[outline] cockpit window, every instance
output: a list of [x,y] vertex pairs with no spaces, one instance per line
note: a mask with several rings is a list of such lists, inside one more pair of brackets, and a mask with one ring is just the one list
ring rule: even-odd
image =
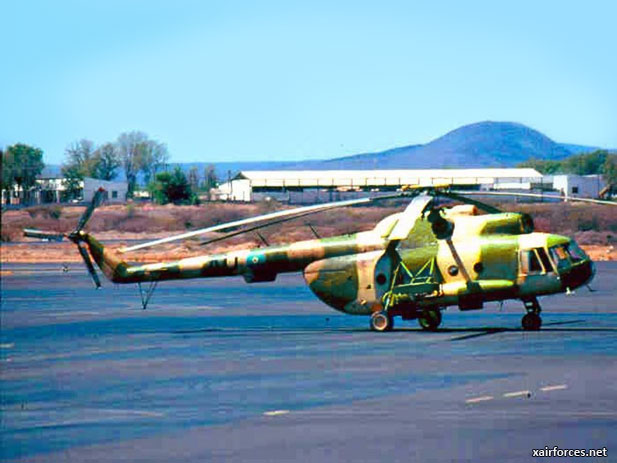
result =
[[555,263],[556,263],[558,270],[562,269],[569,266],[569,256],[565,245],[559,245],[549,248],[550,255]]
[[566,245],[566,248],[573,262],[576,263],[582,261],[586,259],[586,255],[582,249],[578,246],[576,242],[572,241]]
[[549,249],[550,254],[558,269],[561,269],[585,260],[587,257],[580,247],[572,240],[570,243],[554,246]]

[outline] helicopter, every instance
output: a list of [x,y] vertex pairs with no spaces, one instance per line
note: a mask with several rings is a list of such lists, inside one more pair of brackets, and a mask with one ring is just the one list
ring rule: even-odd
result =
[[[521,300],[525,311],[521,323],[524,330],[540,330],[542,322],[539,296],[569,292],[590,282],[596,272],[593,262],[572,238],[556,234],[535,232],[532,218],[526,213],[504,212],[494,206],[468,197],[474,194],[490,195],[492,192],[459,192],[445,186],[407,186],[392,194],[300,207],[257,216],[115,250],[105,246],[83,229],[103,197],[103,189],[98,190],[74,231],[64,236],[76,244],[97,289],[101,284],[92,260],[112,283],[137,283],[144,310],[160,281],[183,279],[242,276],[247,283],[272,282],[281,273],[302,272],[307,285],[319,299],[334,309],[348,314],[369,316],[372,331],[383,332],[392,330],[396,317],[417,321],[424,330],[436,331],[442,322],[442,310],[455,305],[462,311],[481,310],[488,301]],[[410,198],[405,210],[382,219],[372,230],[351,234],[186,258],[175,261],[132,265],[125,259],[132,251],[214,232],[228,232],[224,235],[200,243],[207,244],[276,224],[332,209],[370,203],[395,198]],[[25,236],[40,238],[58,234],[31,229],[24,231]],[[612,202],[580,198],[569,199],[616,205]],[[463,203],[458,205],[441,206],[438,199]],[[519,196],[535,196],[532,194],[514,193]]]

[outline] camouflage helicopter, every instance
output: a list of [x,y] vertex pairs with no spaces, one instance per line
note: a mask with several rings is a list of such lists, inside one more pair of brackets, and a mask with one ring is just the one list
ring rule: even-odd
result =
[[[444,187],[407,187],[394,194],[295,208],[223,224],[117,250],[106,247],[83,229],[102,197],[103,190],[98,191],[73,232],[65,236],[75,243],[97,288],[101,285],[90,256],[108,279],[115,283],[138,283],[144,310],[159,281],[195,278],[242,276],[249,283],[274,281],[279,273],[302,272],[309,287],[319,299],[335,309],[349,314],[370,316],[370,329],[380,332],[392,330],[397,315],[404,320],[416,319],[424,330],[437,330],[442,320],[442,309],[456,305],[462,311],[482,309],[485,302],[512,299],[522,300],[525,310],[521,326],[526,330],[538,330],[541,326],[539,296],[568,292],[589,282],[595,274],[594,264],[573,239],[555,234],[535,232],[532,218],[525,213],[503,212],[493,206],[468,197],[470,192],[457,192]],[[330,209],[352,206],[391,198],[411,198],[405,211],[385,217],[372,230],[353,234],[181,259],[176,261],[131,266],[124,257],[131,251],[217,231],[229,231],[225,235],[201,243],[206,244],[279,223]],[[56,234],[28,229],[24,235],[39,238]],[[437,197],[464,203],[447,207],[437,205]],[[616,203],[581,198],[580,200],[615,205]]]

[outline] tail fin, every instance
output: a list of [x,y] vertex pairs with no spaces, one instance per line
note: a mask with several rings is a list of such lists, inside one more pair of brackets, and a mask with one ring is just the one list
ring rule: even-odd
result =
[[[116,253],[109,249],[106,249],[103,244],[87,233],[80,232],[79,237],[80,241],[86,243],[89,251],[97,265],[109,280],[118,283],[125,283],[130,282],[127,272],[129,265]],[[84,257],[87,266],[90,260]],[[91,275],[96,275],[96,273],[91,273]]]

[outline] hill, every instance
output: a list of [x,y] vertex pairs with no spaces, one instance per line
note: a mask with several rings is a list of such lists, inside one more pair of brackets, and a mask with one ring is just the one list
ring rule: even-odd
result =
[[379,152],[359,154],[325,160],[265,162],[214,163],[220,179],[226,179],[229,171],[234,172],[241,170],[318,170],[424,168],[470,168],[493,167],[513,167],[531,158],[546,160],[561,160],[575,153],[591,151],[597,148],[578,145],[559,144],[538,131],[521,124],[510,122],[496,122],[486,121],[460,127],[426,144],[417,144],[399,147]]
[[431,168],[496,167],[512,167],[530,158],[545,159],[562,159],[573,153],[569,149],[555,142],[539,132],[524,125],[510,122],[480,122],[458,128],[424,145],[413,145],[396,148],[376,153],[370,153],[318,162],[319,168],[343,169],[354,168],[358,169],[373,168]]
[[494,167],[513,167],[532,158],[543,160],[561,160],[571,155],[593,151],[598,147],[557,143],[538,131],[518,123],[485,121],[460,127],[426,144],[415,144],[394,148],[379,152],[365,153],[324,160],[286,161],[275,161],[257,160],[249,162],[202,162],[178,163],[186,171],[195,166],[202,173],[204,168],[210,164],[214,164],[218,178],[224,180],[241,170],[321,170],[423,168],[471,168]]

